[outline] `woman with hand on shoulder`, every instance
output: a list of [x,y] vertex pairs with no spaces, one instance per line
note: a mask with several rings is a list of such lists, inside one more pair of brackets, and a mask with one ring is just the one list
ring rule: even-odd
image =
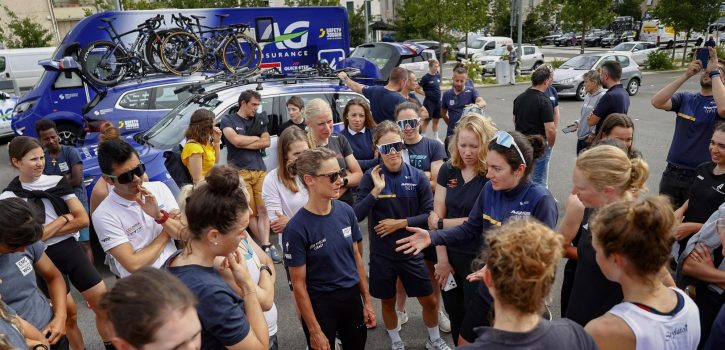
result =
[[296,162],[297,174],[309,193],[308,201],[289,222],[283,234],[285,264],[289,269],[295,303],[301,315],[303,328],[310,349],[334,350],[336,334],[341,341],[345,350],[364,350],[367,337],[367,327],[375,327],[376,320],[362,259],[357,242],[362,239],[353,208],[338,200],[343,182],[341,168],[334,152],[326,148],[317,148],[301,153]]
[[[495,317],[491,326],[478,328],[475,342],[458,348],[472,350],[497,349],[529,349],[533,350],[558,349],[594,350],[598,347],[581,326],[567,319],[547,320],[541,316],[555,280],[556,268],[561,256],[561,237],[546,226],[531,219],[508,221],[500,227],[490,230],[486,238],[485,265],[481,273],[483,282],[493,298]],[[479,310],[468,310],[474,312]]]
[[593,337],[600,349],[605,350],[611,349],[622,350],[632,349],[693,350],[697,348],[700,338],[700,320],[697,306],[684,292],[674,287],[665,286],[661,280],[661,274],[668,264],[673,240],[671,232],[676,220],[668,198],[659,196],[646,199],[642,202],[614,202],[599,210],[590,222],[597,262],[606,278],[620,285],[623,291],[624,301],[616,305],[604,315],[593,320],[586,325],[586,329]]
[[102,297],[101,306],[108,312],[115,331],[115,336],[112,340],[117,350],[150,350],[161,349],[200,350],[202,343],[202,327],[196,310],[197,300],[193,293],[177,278],[166,271],[144,266],[127,277],[117,280],[113,288]]
[[192,179],[193,183],[200,181],[217,162],[219,157],[221,138],[222,133],[219,128],[214,126],[214,113],[206,109],[202,108],[192,113],[189,125],[185,133],[186,142],[184,145],[181,155],[182,162],[188,169]]
[[370,108],[365,100],[358,98],[351,100],[347,103],[343,112],[343,122],[345,127],[339,134],[343,135],[348,141],[353,150],[353,154],[359,163],[363,173],[379,163],[379,159],[375,152],[372,137],[376,124],[371,113]]
[[339,134],[333,134],[332,130],[333,126],[332,111],[330,105],[323,99],[317,98],[308,102],[305,109],[305,116],[308,128],[308,139],[310,148],[325,147],[335,152],[340,168],[344,171],[342,179],[343,185],[340,189],[341,193],[339,199],[352,207],[354,198],[351,188],[357,187],[363,174],[362,170],[347,139]]
[[[247,236],[246,229],[249,222],[250,210],[246,196],[241,188],[237,170],[229,166],[218,166],[212,168],[206,176],[206,182],[196,188],[187,199],[184,212],[188,223],[188,240],[183,250],[177,252],[167,260],[165,267],[182,281],[196,296],[199,301],[197,309],[202,326],[202,349],[237,349],[268,350],[269,333],[257,293],[257,285],[253,280],[244,261],[244,253],[239,247],[240,242]],[[220,269],[232,275],[234,284],[230,286],[225,280]],[[216,265],[215,260],[219,257],[223,257],[223,263]]]
[[[438,174],[434,200],[434,210],[429,214],[428,225],[431,230],[452,228],[464,223],[488,180],[486,176],[486,160],[488,152],[488,144],[495,134],[496,128],[493,122],[488,118],[478,114],[470,114],[459,120],[449,146],[451,159],[442,165]],[[458,287],[442,292],[443,304],[450,317],[452,338],[456,346],[468,303],[476,290],[476,285],[467,281],[465,277],[472,272],[472,263],[480,251],[480,247],[475,245],[455,247],[436,246],[437,262],[435,269],[435,282],[440,286],[446,286],[450,273]]]

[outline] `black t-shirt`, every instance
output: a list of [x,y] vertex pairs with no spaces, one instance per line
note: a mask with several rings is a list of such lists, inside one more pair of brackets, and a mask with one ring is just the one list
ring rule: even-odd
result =
[[[446,188],[446,195],[445,199],[446,211],[446,218],[453,218],[468,217],[485,185],[488,180],[485,176],[476,176],[467,182],[465,182],[459,169],[453,167],[450,162],[447,162],[440,167],[437,180],[437,184]],[[477,255],[480,251],[483,241],[483,235],[479,235],[476,241],[464,246],[447,247],[448,250],[472,255]]]
[[542,319],[536,327],[530,331],[525,333],[515,332],[511,332],[495,329],[491,327],[480,327],[475,329],[478,335],[477,340],[473,343],[461,346],[457,349],[466,350],[498,350],[521,349],[535,350],[554,349],[589,350],[597,350],[598,348],[591,336],[580,326],[569,320],[565,319],[550,321]]
[[602,273],[596,261],[596,254],[592,245],[592,236],[589,227],[589,219],[593,213],[594,209],[586,208],[580,232],[580,238],[577,246],[578,258],[574,282],[565,317],[570,319],[584,326],[590,321],[601,316],[614,306],[623,300],[623,295],[620,285],[607,279]]
[[[348,168],[345,158],[353,153],[352,148],[347,138],[338,134],[332,134],[328,140],[328,145],[323,146],[335,152],[338,163],[341,169],[347,170]],[[351,206],[354,201],[353,191],[349,189],[338,199],[344,202]]]
[[520,132],[525,135],[541,135],[546,139],[546,134],[544,124],[554,121],[553,108],[550,99],[542,92],[533,88],[529,88],[518,96],[514,101],[513,113],[515,121],[515,130]]
[[279,131],[279,135],[281,135],[284,130],[289,127],[294,126],[298,127],[299,128],[304,131],[306,131],[306,124],[304,120],[299,124],[295,124],[292,120],[293,119],[289,119],[281,125]]
[[707,162],[700,165],[696,168],[696,175],[690,187],[689,200],[688,208],[684,215],[683,222],[705,223],[707,220],[718,208],[725,200],[725,174],[717,175],[712,174],[716,164],[712,162]]

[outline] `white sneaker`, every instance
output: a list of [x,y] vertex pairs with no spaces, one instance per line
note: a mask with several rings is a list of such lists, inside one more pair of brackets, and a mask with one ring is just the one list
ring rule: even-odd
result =
[[441,310],[439,312],[439,318],[438,320],[440,332],[441,331],[445,333],[450,333],[451,331],[451,324],[449,319],[447,315]]
[[444,340],[440,338],[439,338],[434,341],[431,342],[429,338],[426,342],[426,349],[429,350],[450,350],[450,347],[446,344]]
[[404,350],[405,348],[404,342],[402,341],[397,341],[392,343],[392,350]]
[[408,318],[409,319],[406,311],[405,310],[403,311],[396,311],[398,322],[398,329],[400,330],[402,326],[403,325],[408,322]]

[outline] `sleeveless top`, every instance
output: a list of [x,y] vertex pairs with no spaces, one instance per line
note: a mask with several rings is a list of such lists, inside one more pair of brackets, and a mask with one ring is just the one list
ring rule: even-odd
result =
[[636,338],[636,349],[681,350],[696,349],[700,339],[700,325],[699,312],[695,303],[681,291],[675,288],[671,288],[677,295],[678,303],[674,310],[668,313],[663,313],[653,310],[647,310],[647,307],[628,302],[623,302],[614,306],[609,312],[625,321],[632,330]]

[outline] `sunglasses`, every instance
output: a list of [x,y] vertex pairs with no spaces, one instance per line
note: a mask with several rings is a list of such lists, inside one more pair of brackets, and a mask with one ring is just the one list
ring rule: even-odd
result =
[[346,170],[342,169],[341,170],[334,172],[326,174],[319,174],[313,176],[320,177],[328,177],[330,183],[334,183],[345,175],[345,171]]
[[398,126],[403,130],[413,129],[417,128],[420,124],[420,120],[416,118],[415,119],[411,119],[401,120],[397,121]]
[[403,144],[404,145],[402,141],[397,141],[399,142],[395,142],[386,144],[379,145],[377,146],[378,150],[381,155],[390,155],[394,150],[397,154],[398,153],[402,152],[403,148]]
[[135,176],[142,177],[145,172],[145,164],[140,162],[138,166],[128,171],[116,176],[115,175],[105,174],[103,175],[105,176],[113,180],[113,179],[117,180],[121,184],[127,184],[133,181]]
[[514,147],[518,153],[524,165],[527,166],[525,159],[519,147],[516,143],[513,137],[508,132],[504,131],[497,131],[495,135],[495,139],[497,144],[502,146],[508,148]]

